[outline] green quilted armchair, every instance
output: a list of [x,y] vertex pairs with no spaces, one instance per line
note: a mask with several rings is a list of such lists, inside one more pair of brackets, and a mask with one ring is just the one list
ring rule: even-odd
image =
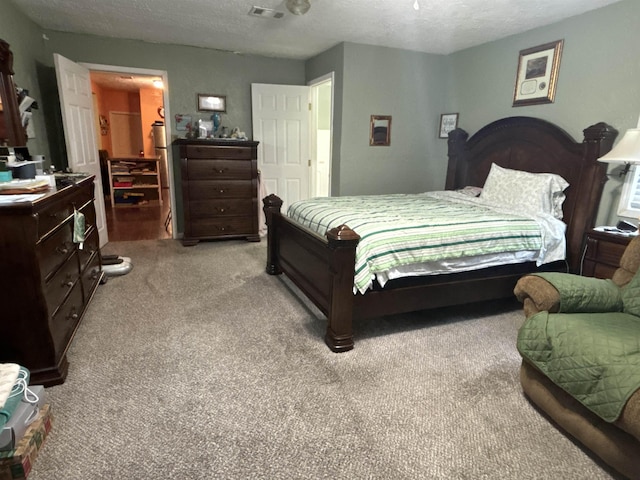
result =
[[523,304],[526,319],[519,331],[517,347],[523,359],[520,374],[521,384],[528,398],[551,417],[557,424],[591,450],[605,462],[629,478],[640,479],[640,272],[640,237],[636,237],[629,244],[612,279],[598,279],[569,274],[555,273],[532,274],[520,278],[514,290],[515,295]]

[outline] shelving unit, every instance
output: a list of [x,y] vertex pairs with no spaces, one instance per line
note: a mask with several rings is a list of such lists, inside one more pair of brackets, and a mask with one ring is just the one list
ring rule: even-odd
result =
[[109,177],[111,189],[111,204],[113,208],[155,206],[162,205],[162,198],[159,163],[159,159],[144,157],[121,157],[117,158],[108,158]]

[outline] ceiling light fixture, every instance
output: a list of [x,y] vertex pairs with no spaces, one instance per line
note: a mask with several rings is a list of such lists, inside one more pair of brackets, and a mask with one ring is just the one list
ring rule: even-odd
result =
[[163,81],[159,79],[154,79],[153,82],[154,87],[158,88],[160,89],[164,87],[163,82]]
[[418,11],[420,8],[420,4],[419,6],[418,0],[415,0],[414,4],[413,5],[414,10]]
[[311,5],[309,0],[286,0],[286,7],[292,14],[297,15],[303,15],[307,13],[310,9]]

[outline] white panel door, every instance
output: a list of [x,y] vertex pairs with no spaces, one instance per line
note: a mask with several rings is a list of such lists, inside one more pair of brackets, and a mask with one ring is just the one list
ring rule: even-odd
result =
[[277,194],[283,201],[283,213],[289,205],[297,200],[309,198],[310,149],[309,144],[309,100],[310,86],[300,86],[264,84],[252,84],[252,93],[253,139],[260,142],[258,149],[258,167],[261,173],[261,178],[268,194]]
[[95,195],[96,221],[99,237],[100,247],[104,246],[108,240],[104,198],[102,187],[98,148],[95,131],[93,124],[94,120],[92,95],[89,70],[73,62],[58,54],[54,54],[54,59],[68,159],[69,166],[73,172],[81,172],[95,175]]

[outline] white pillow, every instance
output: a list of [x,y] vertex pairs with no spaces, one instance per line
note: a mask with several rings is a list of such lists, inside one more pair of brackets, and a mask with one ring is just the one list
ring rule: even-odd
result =
[[474,197],[479,197],[482,191],[482,187],[469,186],[465,186],[464,188],[456,190],[458,191],[456,192],[466,195]]
[[562,205],[565,199],[564,191],[569,185],[567,181],[559,175],[548,173],[533,173],[508,169],[492,164],[491,169],[483,187],[480,197],[487,201],[505,206],[512,207],[518,211],[536,214],[541,213],[550,214],[559,219],[563,217]]

